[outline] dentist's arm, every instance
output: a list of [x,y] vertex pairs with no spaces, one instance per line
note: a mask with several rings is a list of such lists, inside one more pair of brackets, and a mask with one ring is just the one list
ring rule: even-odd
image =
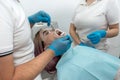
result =
[[62,55],[64,53],[69,49],[71,44],[71,40],[69,36],[66,36],[59,39],[55,40],[54,40],[47,50],[42,53],[32,60],[28,62],[15,67],[14,64],[14,59],[12,54],[5,56],[0,57],[0,80],[34,80],[34,79],[43,69],[54,56]]
[[0,57],[0,65],[1,63],[0,70],[0,80],[34,80],[35,77],[40,73],[50,60],[54,57],[54,53],[53,51],[49,49],[49,50],[44,51],[42,54],[32,60],[28,62],[15,67],[13,62],[13,58],[14,59],[12,54],[4,57]]

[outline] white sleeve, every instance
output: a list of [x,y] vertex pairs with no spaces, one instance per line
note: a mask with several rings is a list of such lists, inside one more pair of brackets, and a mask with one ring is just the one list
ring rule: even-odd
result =
[[72,17],[72,19],[70,23],[74,24],[74,22],[75,14],[76,14],[74,10]]
[[74,10],[72,18],[71,23],[74,24],[74,20],[77,13],[78,12],[76,12],[80,5],[77,5]]
[[120,19],[119,12],[119,8],[117,0],[108,0],[108,3],[106,7],[106,14],[107,20],[109,25],[111,25],[119,23],[119,17]]
[[12,12],[10,13],[9,9],[5,9],[8,7],[4,6],[4,4],[0,3],[0,8],[1,12],[0,13],[0,57],[3,56],[10,54],[13,52],[13,26],[14,28],[13,24],[12,19],[11,17],[12,17],[11,13],[12,15]]

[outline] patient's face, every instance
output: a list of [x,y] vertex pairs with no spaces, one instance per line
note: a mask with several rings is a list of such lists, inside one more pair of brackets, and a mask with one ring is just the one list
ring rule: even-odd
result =
[[61,37],[65,36],[65,33],[58,29],[53,30],[52,28],[44,28],[46,29],[42,29],[40,32],[40,35],[42,40],[45,44],[45,46],[50,45],[52,42],[54,40]]

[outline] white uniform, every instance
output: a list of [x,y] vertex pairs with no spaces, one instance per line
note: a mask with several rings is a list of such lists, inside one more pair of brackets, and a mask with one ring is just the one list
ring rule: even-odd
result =
[[[3,56],[8,55],[12,53],[14,58],[14,65],[17,66],[24,63],[29,61],[34,58],[34,47],[31,37],[31,31],[30,26],[26,17],[25,18],[25,14],[19,2],[20,1],[14,0],[0,0],[0,11],[1,9],[0,18],[0,38],[1,36],[0,41],[0,56]],[[41,80],[41,78],[40,76],[38,80]]]
[[[82,0],[78,6],[75,11],[75,13],[73,17],[72,23],[75,25],[77,34],[80,36],[78,37],[85,39],[83,38],[87,39],[86,36],[90,33],[95,31],[98,30],[102,29],[107,30],[108,25],[111,25],[119,23],[119,11],[118,6],[116,0],[97,0],[92,3],[93,4],[87,5],[86,0]],[[86,43],[93,46],[97,48],[98,49],[105,51],[107,51],[108,46],[107,45],[106,39],[102,39],[100,43],[98,44],[94,44],[94,45],[89,41]]]

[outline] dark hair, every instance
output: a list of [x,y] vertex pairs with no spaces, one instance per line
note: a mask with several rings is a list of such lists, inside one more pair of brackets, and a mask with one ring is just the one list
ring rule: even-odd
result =
[[[40,36],[40,33],[41,29],[40,31],[36,33],[34,40],[34,47],[35,45],[34,50],[35,57],[41,54],[44,50],[45,46],[44,47],[44,42],[42,40]],[[61,57],[62,56],[55,56],[57,57],[53,57],[53,59],[46,65],[45,69],[48,73],[52,73],[56,72],[56,66]]]

